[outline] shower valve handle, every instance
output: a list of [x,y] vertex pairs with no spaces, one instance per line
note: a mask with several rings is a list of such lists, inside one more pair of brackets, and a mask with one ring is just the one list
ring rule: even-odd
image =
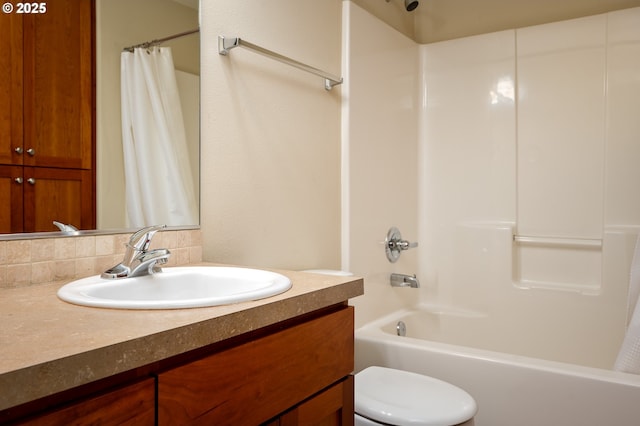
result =
[[393,227],[388,231],[385,243],[385,252],[388,260],[392,263],[396,262],[400,256],[401,252],[418,246],[418,242],[410,242],[406,240],[403,240],[400,232],[397,227]]
[[418,246],[417,242],[410,243],[409,241],[404,240],[401,240],[397,241],[390,241],[389,243],[392,248],[395,247],[401,250],[407,250],[411,248],[414,248]]

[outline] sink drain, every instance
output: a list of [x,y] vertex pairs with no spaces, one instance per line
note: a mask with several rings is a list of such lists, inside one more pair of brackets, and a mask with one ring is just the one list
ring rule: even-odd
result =
[[397,335],[400,336],[406,336],[406,326],[404,322],[403,321],[399,321],[396,326]]

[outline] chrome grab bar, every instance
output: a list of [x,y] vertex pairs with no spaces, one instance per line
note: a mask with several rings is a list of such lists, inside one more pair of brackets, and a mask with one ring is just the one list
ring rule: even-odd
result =
[[513,238],[514,242],[525,245],[537,245],[554,246],[573,247],[592,248],[596,249],[602,247],[602,239],[573,238],[557,237],[524,236],[520,235],[514,235]]

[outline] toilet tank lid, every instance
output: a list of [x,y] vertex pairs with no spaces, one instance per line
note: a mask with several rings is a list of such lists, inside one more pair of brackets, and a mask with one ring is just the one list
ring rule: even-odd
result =
[[449,383],[430,377],[414,373],[382,367],[374,366],[366,368],[355,375],[355,412],[362,416],[387,424],[400,426],[411,425],[423,425],[427,426],[444,425],[456,425],[467,421],[473,418],[477,411],[477,405],[474,399],[465,391]]

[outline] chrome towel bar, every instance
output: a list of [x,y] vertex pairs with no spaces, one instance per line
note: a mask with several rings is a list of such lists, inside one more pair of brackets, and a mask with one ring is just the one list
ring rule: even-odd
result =
[[248,49],[280,62],[321,77],[325,79],[325,89],[330,90],[335,86],[343,83],[343,79],[339,77],[318,69],[292,59],[285,56],[256,45],[238,37],[230,37],[218,36],[218,46],[219,54],[224,56],[228,55],[229,51],[234,48],[240,46]]

